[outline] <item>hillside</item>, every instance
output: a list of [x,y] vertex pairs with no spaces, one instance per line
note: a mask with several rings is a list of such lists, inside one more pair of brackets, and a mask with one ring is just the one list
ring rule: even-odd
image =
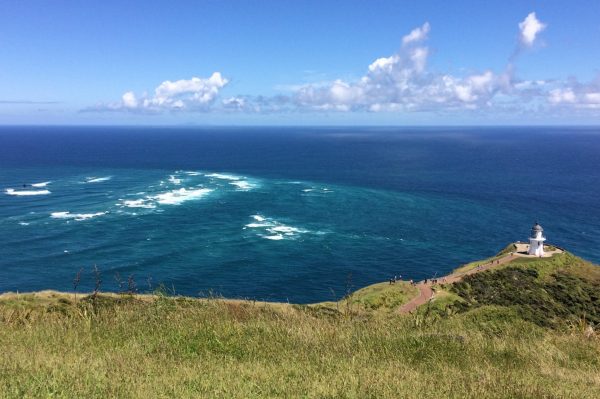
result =
[[[197,299],[156,295],[102,294],[94,296],[51,292],[0,295],[0,391],[3,397],[279,397],[468,398],[503,397],[600,398],[600,339],[594,330],[600,320],[600,268],[567,252],[542,259],[517,259],[480,273],[466,274],[457,282],[434,285],[434,298],[411,314],[400,314],[399,309],[418,293],[417,288],[405,282],[376,284],[354,292],[338,302],[298,305],[216,299]],[[480,262],[462,267],[460,273],[477,267]]]

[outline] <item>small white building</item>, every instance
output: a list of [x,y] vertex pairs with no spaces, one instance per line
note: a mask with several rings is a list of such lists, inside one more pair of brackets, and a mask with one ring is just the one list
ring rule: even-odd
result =
[[528,253],[530,255],[534,255],[540,257],[544,255],[544,249],[543,244],[546,239],[543,235],[543,228],[536,222],[531,231],[531,235],[529,239],[530,243]]

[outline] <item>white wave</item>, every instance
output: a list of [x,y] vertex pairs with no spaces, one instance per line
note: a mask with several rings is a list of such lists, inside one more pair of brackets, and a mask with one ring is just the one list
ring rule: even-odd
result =
[[173,190],[169,192],[162,193],[149,198],[156,200],[159,204],[174,205],[178,205],[186,201],[198,199],[204,196],[213,191],[212,189],[202,188],[201,189],[189,190],[185,188],[182,188],[177,190]]
[[170,175],[168,181],[176,185],[180,185],[182,181],[180,178],[176,178],[175,175]]
[[234,181],[230,182],[230,184],[235,186],[240,190],[246,191],[251,189],[255,186],[253,185],[247,181],[243,180],[237,180],[239,181]]
[[6,195],[21,196],[28,196],[45,195],[50,194],[52,193],[48,190],[15,190],[11,188],[9,188],[5,190]]
[[18,223],[20,224],[18,225],[27,226],[31,223],[23,222],[22,221]]
[[120,205],[131,208],[141,208],[152,209],[157,207],[153,204],[148,202],[148,200],[144,199],[138,199],[136,200],[126,200],[122,201],[122,203],[117,205]]
[[295,235],[295,233],[304,233],[308,232],[308,231],[289,226],[287,226],[282,224],[271,228],[269,228],[266,230],[272,233],[282,233],[286,235]]
[[247,228],[255,228],[268,227],[273,225],[269,223],[251,223],[244,226]]
[[225,180],[240,180],[244,177],[242,177],[228,174],[216,173],[210,173],[212,174],[207,174],[204,176]]
[[119,199],[122,201],[116,205],[131,208],[135,208],[156,209],[157,204],[170,205],[179,205],[183,202],[200,198],[214,190],[203,188],[199,189],[191,189],[182,188],[153,195],[150,195],[143,198],[128,200]]
[[111,176],[108,176],[104,177],[87,177],[85,183],[97,183],[107,181],[111,179],[113,177]]
[[184,172],[184,173],[190,176],[197,176],[202,174],[200,172],[192,171],[188,171]]
[[77,221],[80,221],[89,219],[107,214],[109,212],[103,212],[83,214],[73,214],[68,211],[63,211],[65,212],[52,212],[51,215],[52,218],[61,219],[73,219]]
[[257,222],[246,224],[244,228],[249,228],[258,229],[258,231],[263,233],[258,235],[263,238],[272,240],[293,239],[300,234],[309,233],[311,231],[287,225],[276,220],[259,215],[250,215]]
[[318,188],[312,187],[314,188],[308,188],[301,190],[304,192],[314,192],[327,193],[331,193],[334,191],[326,187],[322,188]]
[[266,239],[273,240],[281,240],[285,238],[285,237],[279,234],[274,235],[268,236],[263,235],[262,237]]
[[46,187],[49,183],[50,185],[51,181],[45,181],[47,182],[43,182],[31,184],[32,187],[39,188]]

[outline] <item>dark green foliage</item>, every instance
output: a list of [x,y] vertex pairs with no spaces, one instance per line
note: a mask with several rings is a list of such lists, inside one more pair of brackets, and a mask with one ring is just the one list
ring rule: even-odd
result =
[[479,273],[467,276],[461,281],[452,285],[452,290],[466,301],[461,303],[457,302],[452,305],[453,309],[459,311],[465,311],[485,305],[492,305],[514,307],[522,318],[542,326],[554,327],[558,325],[560,321],[585,319],[596,324],[600,323],[600,286],[591,281],[559,271],[555,272],[545,279],[539,279],[539,273],[536,269],[509,267],[498,271]]

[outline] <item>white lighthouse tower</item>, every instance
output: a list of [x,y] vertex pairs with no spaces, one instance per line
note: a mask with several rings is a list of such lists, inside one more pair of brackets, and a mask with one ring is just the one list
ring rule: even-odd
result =
[[536,222],[531,231],[531,235],[529,239],[530,244],[528,252],[529,255],[534,255],[540,257],[544,255],[544,251],[543,244],[546,239],[543,235],[543,228]]

